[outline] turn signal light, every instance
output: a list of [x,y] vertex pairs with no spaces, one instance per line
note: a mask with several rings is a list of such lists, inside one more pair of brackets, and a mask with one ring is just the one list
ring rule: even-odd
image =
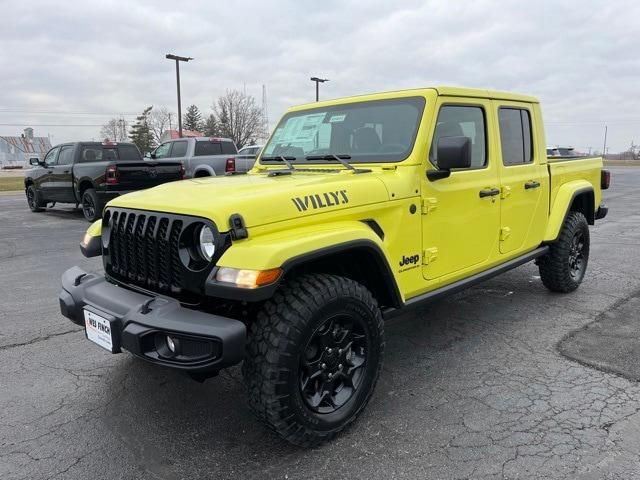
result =
[[255,288],[273,283],[279,279],[282,273],[282,269],[278,268],[266,270],[255,270],[237,269],[225,267],[221,267],[216,274],[216,280],[220,282],[235,284],[238,288]]
[[236,168],[235,159],[235,157],[230,157],[226,159],[225,172],[229,173],[230,172],[234,172]]

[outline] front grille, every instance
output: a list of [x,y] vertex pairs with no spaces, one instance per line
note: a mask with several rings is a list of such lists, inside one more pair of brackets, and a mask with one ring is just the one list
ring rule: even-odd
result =
[[[184,296],[189,296],[189,301],[194,301],[193,294],[202,295],[206,279],[213,267],[214,262],[199,270],[188,268],[184,263],[188,251],[193,251],[192,245],[194,237],[193,232],[199,225],[212,223],[200,218],[133,210],[109,208],[103,219],[103,236],[109,237],[103,250],[103,258],[106,272],[116,280],[154,292],[176,297],[185,300]],[[221,238],[226,239],[227,234],[221,234]]]

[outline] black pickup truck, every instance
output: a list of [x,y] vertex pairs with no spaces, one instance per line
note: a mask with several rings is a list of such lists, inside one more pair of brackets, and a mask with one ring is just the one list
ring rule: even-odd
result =
[[180,162],[161,163],[143,159],[137,147],[133,143],[95,142],[78,142],[57,145],[48,152],[43,161],[36,158],[29,159],[33,168],[25,172],[25,191],[30,209],[34,212],[42,211],[50,203],[75,203],[77,208],[81,203],[85,218],[89,221],[94,221],[100,218],[105,204],[114,197],[133,191],[149,188],[164,183],[184,178],[184,165]]

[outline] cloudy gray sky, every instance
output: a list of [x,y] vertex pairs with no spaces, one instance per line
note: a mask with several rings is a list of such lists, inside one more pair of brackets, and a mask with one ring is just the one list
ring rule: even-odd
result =
[[173,64],[163,57],[168,51],[196,58],[182,69],[183,105],[194,103],[207,113],[214,98],[228,89],[245,89],[261,103],[262,84],[267,85],[269,113],[272,126],[287,106],[312,100],[314,93],[309,77],[317,74],[331,79],[320,91],[325,98],[410,87],[449,84],[515,91],[539,96],[547,124],[547,143],[602,150],[604,124],[608,123],[611,152],[626,149],[633,139],[640,144],[640,98],[637,92],[640,78],[640,3],[632,1],[449,1],[347,1],[331,0],[200,2],[183,1],[87,0],[80,1],[0,0],[3,19],[0,31],[0,134],[19,134],[23,124],[33,124],[37,134],[51,134],[54,143],[99,137],[99,126],[48,126],[53,125],[99,125],[118,112],[130,119],[147,105],[166,106],[175,110],[175,74]]

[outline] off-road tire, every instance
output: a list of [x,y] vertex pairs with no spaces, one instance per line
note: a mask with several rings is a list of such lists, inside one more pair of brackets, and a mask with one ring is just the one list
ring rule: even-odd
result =
[[40,212],[44,211],[46,204],[42,202],[40,193],[36,189],[34,185],[29,185],[26,192],[27,200],[29,207],[32,212]]
[[93,222],[101,218],[103,206],[98,198],[96,193],[93,188],[88,188],[82,193],[82,197],[81,202],[82,206],[83,214],[86,220],[90,222]]
[[[249,329],[246,356],[242,368],[250,406],[254,413],[282,438],[298,446],[311,447],[329,440],[352,423],[369,401],[381,370],[384,347],[384,331],[382,315],[375,299],[364,286],[350,279],[326,274],[311,274],[302,276],[281,286],[271,299],[266,302]],[[368,340],[368,352],[359,385],[344,404],[332,413],[319,413],[312,410],[303,397],[300,377],[303,373],[301,363],[308,350],[310,339],[315,338],[319,329],[333,318],[339,315],[345,311],[363,324]]]
[[[572,292],[580,285],[584,277],[588,262],[590,241],[588,223],[582,212],[570,211],[566,218],[556,242],[550,244],[550,252],[539,260],[539,270],[542,282],[550,291],[562,293]],[[581,250],[582,264],[579,272],[572,274],[572,245],[580,235],[584,246]]]

